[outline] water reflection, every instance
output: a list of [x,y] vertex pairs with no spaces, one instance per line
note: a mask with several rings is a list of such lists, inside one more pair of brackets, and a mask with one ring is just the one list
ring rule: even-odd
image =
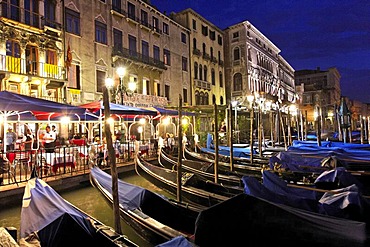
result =
[[[99,191],[87,183],[85,187],[72,191],[61,193],[61,196],[88,214],[94,217],[103,223],[109,226],[114,226],[113,213],[111,206],[106,201]],[[21,205],[18,206],[14,206],[10,208],[2,208],[0,211],[0,226],[6,227],[11,226],[18,228],[18,236],[19,238],[20,226]],[[119,178],[129,183],[135,184],[140,186],[165,195],[171,197],[168,193],[164,192],[143,178],[138,176],[135,172],[121,174]],[[152,247],[153,245],[145,241],[139,236],[127,225],[121,220],[122,229],[123,233],[140,246],[147,247]]]

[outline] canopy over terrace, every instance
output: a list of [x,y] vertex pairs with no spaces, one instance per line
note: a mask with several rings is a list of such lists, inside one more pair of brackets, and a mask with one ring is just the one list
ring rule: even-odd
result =
[[[26,111],[35,111],[53,113],[58,113],[67,115],[78,114],[84,114],[86,111],[86,109],[71,105],[56,102],[42,99],[24,95],[19,94],[7,91],[0,91],[0,113],[4,121],[4,125],[5,127],[7,123],[7,117],[13,115],[17,115]],[[6,128],[4,127],[4,138],[6,135]],[[4,145],[4,153],[6,150],[6,145]]]

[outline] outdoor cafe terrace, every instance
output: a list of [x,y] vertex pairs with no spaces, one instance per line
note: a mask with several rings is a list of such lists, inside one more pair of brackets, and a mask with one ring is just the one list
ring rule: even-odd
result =
[[[36,171],[40,178],[52,177],[61,175],[66,176],[72,176],[76,173],[82,174],[89,173],[90,168],[98,164],[101,166],[109,166],[108,155],[106,148],[102,148],[101,144],[87,144],[83,142],[79,142],[66,146],[56,146],[54,152],[49,153],[43,148],[28,151],[22,150],[10,150],[6,152],[0,151],[0,163],[0,186],[16,184],[27,181],[30,178],[32,171]],[[135,141],[126,141],[128,142],[114,144],[116,164],[132,161],[134,160],[135,149]],[[136,146],[139,150],[141,154],[147,157],[153,157],[157,154],[153,143],[147,142],[140,142]]]

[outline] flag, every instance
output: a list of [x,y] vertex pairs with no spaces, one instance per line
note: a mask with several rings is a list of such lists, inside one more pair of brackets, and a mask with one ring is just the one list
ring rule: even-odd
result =
[[71,66],[72,60],[72,54],[71,49],[69,41],[68,44],[67,53],[66,55],[65,66],[67,70],[68,71]]

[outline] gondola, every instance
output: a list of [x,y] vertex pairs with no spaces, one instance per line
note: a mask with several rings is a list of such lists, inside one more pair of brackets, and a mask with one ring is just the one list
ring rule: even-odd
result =
[[[182,159],[182,167],[185,172],[195,173],[196,174],[204,177],[210,180],[215,180],[214,162],[202,162],[191,160],[186,160]],[[230,171],[228,167],[218,166],[218,182],[222,184],[236,186],[243,186],[241,178],[244,174]],[[159,164],[165,168],[170,169],[177,170],[178,158],[169,154],[162,149],[159,152],[158,158]],[[256,170],[256,177],[261,179],[261,170]]]
[[[196,206],[186,203],[181,203],[158,194],[141,187],[118,180],[118,186],[120,213],[120,217],[129,225],[144,239],[152,244],[161,244],[180,236],[192,241],[191,237],[195,230],[195,221],[200,211],[205,208]],[[100,191],[107,201],[112,205],[111,176],[97,167],[93,167],[90,173],[90,181],[93,186]]]
[[[221,202],[237,194],[243,193],[243,189],[239,186],[228,186],[219,184],[195,174],[186,172],[182,172],[181,181],[182,186],[181,189],[181,194],[184,201],[186,201],[205,206],[211,206]],[[145,160],[139,155],[137,155],[135,161],[135,167],[137,174],[143,177],[158,187],[174,195],[177,195],[177,171],[168,169],[158,166],[158,164],[154,165],[153,163],[158,163],[158,160],[154,160],[149,162]]]
[[[260,166],[245,164],[233,164],[234,171],[239,174],[250,176],[251,174],[257,178],[259,177],[261,180],[261,172],[266,169],[272,170],[280,174],[281,177],[293,183],[299,183],[303,182],[308,183],[312,183],[316,178],[320,174],[316,172],[293,171],[286,169],[282,169],[278,166],[270,165],[264,165]],[[201,162],[214,163],[214,159],[212,159],[202,154],[198,153],[192,151],[185,147],[184,154],[183,152],[185,160]],[[221,167],[225,168],[230,167],[230,163],[219,162],[219,168]]]
[[111,228],[105,225],[65,200],[45,182],[38,178],[31,178],[26,185],[23,200],[21,212],[20,243],[23,246],[30,246],[31,242],[35,246],[49,247],[80,246],[94,246],[99,247],[103,246],[112,247],[137,247],[138,245],[131,241],[125,236],[118,234]]

